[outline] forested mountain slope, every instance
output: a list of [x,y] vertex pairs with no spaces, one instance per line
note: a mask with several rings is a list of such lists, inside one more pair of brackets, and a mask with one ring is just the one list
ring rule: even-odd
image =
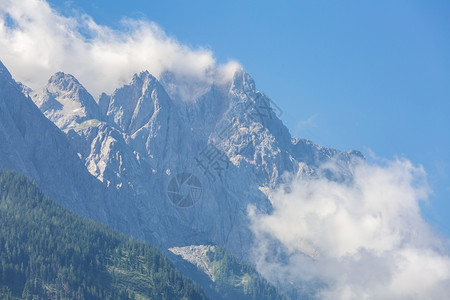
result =
[[11,171],[0,171],[0,299],[30,299],[202,299],[206,298],[201,288],[175,270],[164,254],[155,248],[112,231],[107,226],[78,216],[43,195],[35,184],[24,176]]

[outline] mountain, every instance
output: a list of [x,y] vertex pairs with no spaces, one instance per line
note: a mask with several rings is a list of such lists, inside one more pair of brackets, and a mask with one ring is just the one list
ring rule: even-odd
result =
[[[49,81],[47,87],[32,94],[32,98],[42,111],[64,131],[83,161],[87,170],[107,187],[123,193],[119,209],[130,212],[135,219],[127,221],[127,226],[142,239],[147,240],[164,249],[171,247],[205,244],[222,245],[241,258],[248,258],[252,239],[247,216],[247,206],[253,205],[263,212],[270,212],[271,206],[268,191],[282,182],[282,174],[287,172],[300,176],[315,176],[317,169],[323,161],[337,160],[344,170],[356,159],[362,157],[359,152],[344,152],[319,146],[305,139],[294,139],[278,117],[280,111],[268,97],[257,91],[253,79],[241,70],[236,72],[232,81],[222,85],[212,85],[208,91],[195,101],[187,102],[171,98],[161,83],[147,71],[134,75],[129,83],[117,89],[110,95],[103,94],[96,105],[85,100],[91,98],[79,92],[85,90],[73,76],[57,73]],[[61,108],[55,113],[57,105],[50,106],[43,99],[57,99],[58,103],[79,103],[75,107],[83,107],[84,115],[92,117],[74,118],[73,113]],[[195,186],[183,184],[183,176],[195,180]],[[179,200],[192,205],[179,205]],[[177,193],[182,187],[186,191]],[[70,130],[65,124],[71,124]]]
[[5,299],[144,299],[207,299],[201,288],[178,272],[160,250],[117,233],[102,224],[85,219],[71,212],[43,195],[35,184],[24,176],[10,171],[0,171],[0,298]]
[[337,172],[350,177],[353,162],[362,158],[361,152],[353,151],[345,152],[320,146],[308,140],[292,137],[280,119],[281,109],[269,98],[257,89],[252,77],[243,70],[237,70],[231,81],[221,84],[213,84],[193,101],[182,101],[180,97],[170,97],[183,91],[176,88],[176,78],[167,73],[159,80],[146,71],[134,75],[129,83],[116,89],[111,95],[103,94],[96,102],[75,77],[60,72],[51,77],[45,87],[32,92],[14,81],[5,67],[0,65],[0,167],[18,170],[35,180],[45,193],[77,213],[104,222],[119,231],[151,243],[169,254],[168,248],[204,245],[223,246],[238,258],[248,262],[252,261],[253,236],[247,214],[249,205],[264,213],[271,212],[271,191],[285,181],[284,173],[294,176],[326,176],[335,180],[343,180],[330,170],[323,171],[319,166],[332,160],[343,171]]

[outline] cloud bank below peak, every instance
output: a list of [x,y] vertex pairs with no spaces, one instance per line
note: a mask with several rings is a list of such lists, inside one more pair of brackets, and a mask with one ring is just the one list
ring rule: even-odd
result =
[[231,79],[236,69],[240,68],[239,64],[233,61],[222,65],[217,64],[212,51],[204,48],[193,49],[166,35],[164,31],[155,23],[139,20],[125,19],[121,21],[121,30],[116,30],[98,24],[88,15],[73,14],[73,16],[63,16],[56,11],[44,0],[26,0],[20,1],[6,0],[0,2],[0,58],[18,80],[34,89],[43,86],[51,75],[59,70],[75,75],[95,97],[102,92],[109,93],[121,85],[129,81],[133,74],[148,69],[156,78],[169,71],[181,86],[177,96],[185,100],[193,100],[202,93],[213,83],[222,83]]
[[288,289],[297,289],[294,293],[307,294],[316,299],[446,299],[450,292],[450,256],[444,240],[433,232],[432,227],[422,218],[419,203],[426,200],[430,192],[423,168],[414,166],[409,160],[399,159],[381,164],[372,164],[362,161],[355,166],[351,182],[335,182],[323,177],[314,179],[308,178],[293,178],[284,186],[274,191],[271,197],[274,209],[270,214],[259,213],[254,207],[249,207],[249,215],[255,237],[255,254],[257,269],[266,277]]

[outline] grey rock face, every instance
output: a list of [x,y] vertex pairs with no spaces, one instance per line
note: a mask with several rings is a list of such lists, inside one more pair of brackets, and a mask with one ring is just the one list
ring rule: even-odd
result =
[[100,210],[93,210],[89,203],[83,199],[87,198],[92,199],[91,204],[95,201],[101,202],[105,191],[98,185],[96,180],[89,175],[81,161],[71,147],[67,138],[58,128],[43,115],[32,101],[22,93],[22,87],[15,82],[5,67],[0,62],[0,168],[14,169],[27,175],[35,180],[49,196],[53,197],[70,208],[84,215],[88,215],[104,221],[107,220]]

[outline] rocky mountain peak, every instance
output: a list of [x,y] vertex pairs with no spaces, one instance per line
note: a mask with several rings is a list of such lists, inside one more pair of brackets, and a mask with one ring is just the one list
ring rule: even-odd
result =
[[156,116],[162,108],[167,109],[171,104],[170,98],[158,80],[147,71],[135,74],[129,84],[115,90],[109,98],[102,94],[101,101],[102,110],[105,111],[109,119],[125,132],[130,135],[134,133],[150,121],[151,118]]
[[238,69],[235,73],[233,77],[231,86],[230,90],[240,90],[248,92],[253,92],[256,90],[256,86],[254,80],[246,71],[242,69]]
[[61,129],[65,131],[76,128],[83,122],[92,119],[102,120],[100,108],[94,99],[74,76],[61,72],[56,72],[49,80],[45,87],[32,93],[31,98],[44,114]]
[[146,70],[139,73],[135,73],[132,78],[130,85],[142,85],[156,79],[148,70]]
[[79,82],[73,75],[64,73],[65,72],[58,72],[53,75],[52,75],[48,81],[48,83],[47,87],[57,87],[57,90],[64,91],[72,91],[75,89],[83,88],[81,84]]

